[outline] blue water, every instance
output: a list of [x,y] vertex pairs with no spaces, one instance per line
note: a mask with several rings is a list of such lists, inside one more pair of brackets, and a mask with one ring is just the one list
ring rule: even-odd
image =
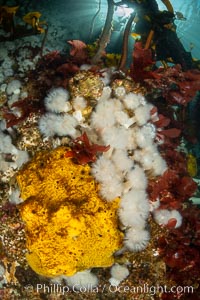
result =
[[[56,48],[59,44],[65,47],[67,39],[80,39],[86,42],[94,40],[101,34],[105,21],[107,9],[107,1],[105,0],[55,0],[46,0],[34,1],[36,0],[25,1],[19,0],[20,7],[15,19],[19,22],[21,17],[30,11],[40,11],[42,14],[41,20],[46,20],[49,25],[49,35],[48,40],[51,41],[51,46]],[[195,58],[200,57],[200,42],[199,38],[200,18],[200,0],[171,0],[174,10],[182,13],[186,20],[176,20],[175,22],[177,26],[177,34],[187,51],[190,51],[192,43],[192,54]],[[119,50],[122,40],[124,28],[127,18],[119,18],[115,12],[114,19],[113,30],[111,40],[110,49],[115,50],[115,49]],[[5,1],[0,0],[0,5],[4,4],[11,5],[16,5],[16,1],[12,0]],[[161,0],[157,0],[160,9],[162,10],[166,9]],[[99,7],[100,2],[100,10],[94,21],[92,27],[92,20]],[[92,30],[92,35],[90,34]]]

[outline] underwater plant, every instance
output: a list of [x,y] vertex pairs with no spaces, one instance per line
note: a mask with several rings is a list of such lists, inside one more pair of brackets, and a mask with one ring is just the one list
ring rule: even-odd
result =
[[92,58],[92,62],[93,64],[97,64],[100,60],[104,52],[106,47],[109,42],[110,37],[112,29],[112,23],[114,11],[114,1],[112,0],[107,0],[108,6],[106,20],[103,30],[103,31],[99,40],[98,45],[97,51],[93,57]]
[[109,150],[110,146],[105,146],[94,144],[90,144],[90,143],[87,135],[85,131],[82,135],[74,140],[72,140],[71,149],[65,153],[65,157],[71,157],[75,159],[75,161],[82,165],[84,165],[90,162],[95,162],[97,158],[96,155],[96,153],[100,152],[104,152]]

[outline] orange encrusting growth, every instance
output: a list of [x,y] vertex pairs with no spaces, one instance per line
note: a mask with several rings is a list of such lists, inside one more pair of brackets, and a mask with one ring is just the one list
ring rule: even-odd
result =
[[104,201],[98,195],[98,186],[90,174],[90,169],[89,165],[83,165],[75,164],[71,158],[67,158],[64,154],[70,149],[62,146],[50,152],[40,152],[27,164],[18,172],[17,179],[21,192],[21,197],[24,201],[19,207],[22,218],[26,225],[26,233],[28,253],[27,258],[29,264],[35,272],[41,275],[51,277],[62,275],[70,276],[79,271],[95,267],[104,267],[111,266],[114,262],[113,253],[122,247],[123,235],[118,228],[118,220],[117,213],[119,202],[118,198],[110,203]]

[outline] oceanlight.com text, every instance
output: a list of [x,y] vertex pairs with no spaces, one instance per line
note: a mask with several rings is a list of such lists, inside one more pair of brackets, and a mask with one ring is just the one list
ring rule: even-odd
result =
[[[38,293],[40,292],[48,294],[62,294],[62,295],[66,294],[70,292],[79,293],[100,293],[109,292],[115,294],[113,293],[127,294],[125,293],[134,294],[148,294],[152,296],[158,294],[162,293],[173,294],[192,294],[194,290],[193,286],[173,286],[169,287],[165,285],[161,286],[159,285],[151,286],[147,284],[142,285],[138,286],[123,286],[125,285],[118,286],[106,285],[108,284],[100,285],[95,287],[91,285],[84,286],[84,287],[77,284],[74,285],[70,287],[66,285],[64,286],[60,284],[37,284],[36,286],[36,290]],[[33,285],[31,289],[34,289]]]

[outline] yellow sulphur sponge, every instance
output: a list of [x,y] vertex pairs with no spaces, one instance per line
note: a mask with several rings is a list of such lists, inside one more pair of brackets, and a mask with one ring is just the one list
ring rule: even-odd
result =
[[107,202],[100,198],[98,194],[98,185],[90,173],[90,165],[81,165],[74,163],[72,158],[66,157],[65,154],[70,149],[65,147],[60,147],[54,150],[45,152],[40,152],[17,173],[17,180],[21,193],[21,198],[25,201],[19,205],[20,213],[25,225],[28,254],[27,255],[27,260],[32,269],[37,273],[44,276],[51,277],[62,275],[71,276],[77,272],[96,267],[106,267],[111,266],[114,262],[113,253],[122,247],[123,239],[123,234],[118,228],[118,219],[117,212],[119,205],[119,198],[115,199],[111,202]]

